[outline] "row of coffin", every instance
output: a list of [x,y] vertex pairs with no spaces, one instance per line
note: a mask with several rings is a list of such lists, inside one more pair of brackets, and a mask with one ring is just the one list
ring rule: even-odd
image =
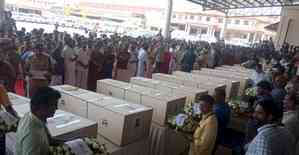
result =
[[[58,106],[60,110],[56,113],[54,117],[48,121],[48,126],[52,136],[62,139],[72,139],[75,137],[93,137],[97,136],[108,144],[111,154],[115,154],[123,152],[119,154],[142,155],[159,155],[178,154],[185,150],[187,145],[182,145],[182,143],[189,143],[179,135],[168,130],[166,126],[167,116],[176,114],[181,111],[187,102],[195,102],[202,94],[212,93],[217,89],[226,89],[229,93],[228,97],[232,97],[244,91],[241,85],[246,85],[249,75],[248,71],[238,67],[225,67],[217,69],[203,69],[192,73],[174,72],[173,75],[159,74],[154,74],[153,79],[149,79],[137,77],[132,78],[130,83],[107,79],[98,81],[97,93],[92,92],[67,85],[57,86],[52,87],[61,92],[62,98]],[[25,113],[29,111],[29,104],[21,104],[28,103],[28,99],[11,97],[14,107],[21,116]]]

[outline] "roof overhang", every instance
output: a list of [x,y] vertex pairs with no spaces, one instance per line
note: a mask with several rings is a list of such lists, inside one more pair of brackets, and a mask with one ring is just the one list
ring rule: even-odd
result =
[[[245,10],[243,9],[251,10],[255,9],[260,8],[259,11],[260,10],[264,9],[263,13],[267,10],[269,15],[278,15],[280,12],[281,7],[294,6],[299,6],[299,0],[186,0],[188,1],[197,4],[201,5],[204,9],[205,10],[216,10],[225,13],[229,15],[233,15],[235,14],[230,12],[237,12],[241,13]],[[268,11],[269,10],[274,10],[274,12]],[[251,11],[251,12],[256,13],[255,11]]]

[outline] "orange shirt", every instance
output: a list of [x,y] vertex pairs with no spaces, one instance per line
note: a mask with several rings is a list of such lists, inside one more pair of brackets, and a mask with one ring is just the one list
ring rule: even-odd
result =
[[10,102],[8,96],[7,91],[3,85],[0,85],[0,106],[2,106],[6,107],[10,105]]

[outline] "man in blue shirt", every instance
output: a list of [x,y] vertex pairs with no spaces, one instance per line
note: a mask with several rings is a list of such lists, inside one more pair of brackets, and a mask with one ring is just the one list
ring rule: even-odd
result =
[[218,132],[216,144],[214,151],[216,151],[217,147],[217,145],[221,145],[232,149],[232,154],[235,155],[241,155],[243,150],[242,147],[243,149],[244,134],[238,132],[228,128],[229,123],[230,125],[231,115],[231,110],[229,106],[225,101],[226,94],[224,89],[220,89],[215,91],[214,99],[215,98],[214,112],[216,115],[218,122]]
[[229,105],[225,102],[225,99],[226,93],[224,89],[220,89],[215,91],[215,99],[214,112],[216,115],[218,122],[218,138],[222,139],[223,137],[223,133],[228,126],[230,122],[231,112]]

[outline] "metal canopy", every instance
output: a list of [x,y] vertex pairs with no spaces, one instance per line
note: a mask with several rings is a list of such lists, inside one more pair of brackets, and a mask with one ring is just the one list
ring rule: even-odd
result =
[[201,5],[205,10],[216,10],[224,13],[228,13],[231,10],[241,9],[260,8],[268,8],[266,9],[274,8],[278,8],[286,6],[298,6],[299,4],[299,0],[186,0],[188,1],[197,4]]

